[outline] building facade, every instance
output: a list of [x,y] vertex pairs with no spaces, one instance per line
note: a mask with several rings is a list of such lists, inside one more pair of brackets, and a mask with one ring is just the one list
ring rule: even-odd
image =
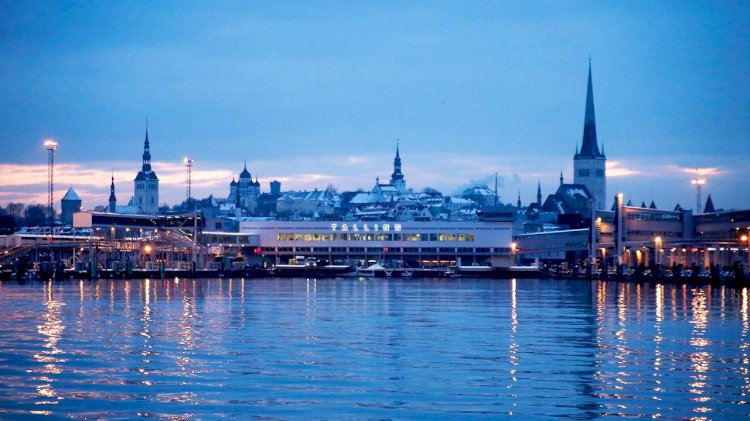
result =
[[432,221],[291,221],[269,220],[253,221],[240,221],[239,232],[244,235],[257,235],[263,255],[270,256],[277,263],[287,263],[299,256],[312,257],[333,263],[364,264],[378,262],[385,263],[397,261],[410,266],[489,264],[496,267],[512,266],[512,220],[489,222],[481,221],[454,222]]

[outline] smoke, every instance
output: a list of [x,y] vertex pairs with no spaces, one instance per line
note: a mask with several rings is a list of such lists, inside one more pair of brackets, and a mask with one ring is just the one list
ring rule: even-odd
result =
[[[460,186],[451,194],[454,196],[461,196],[465,190],[475,187],[480,186],[485,186],[494,191],[495,181],[495,174],[491,174],[478,179],[473,179],[467,183]],[[498,190],[505,186],[505,177],[498,173],[497,178],[497,182]]]

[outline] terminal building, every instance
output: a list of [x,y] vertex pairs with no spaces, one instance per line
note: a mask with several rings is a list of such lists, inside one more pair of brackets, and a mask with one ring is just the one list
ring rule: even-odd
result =
[[263,255],[269,257],[274,264],[286,264],[300,256],[334,264],[366,265],[372,263],[383,263],[413,267],[424,266],[470,265],[477,264],[505,267],[511,266],[514,257],[512,246],[512,219],[501,221],[457,221],[453,222],[435,221],[284,221],[275,220],[242,221],[239,226],[240,234],[257,237]]

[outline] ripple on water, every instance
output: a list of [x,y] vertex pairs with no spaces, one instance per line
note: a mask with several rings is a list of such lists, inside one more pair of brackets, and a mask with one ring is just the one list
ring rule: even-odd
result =
[[750,392],[750,350],[747,290],[601,282],[528,280],[418,280],[290,279],[227,280],[211,279],[175,283],[149,280],[3,284],[0,289],[0,416],[18,418],[34,414],[56,417],[125,419],[134,417],[184,419],[212,417],[329,418],[500,417],[506,415],[584,419],[608,416],[730,419],[747,415],[746,395]]

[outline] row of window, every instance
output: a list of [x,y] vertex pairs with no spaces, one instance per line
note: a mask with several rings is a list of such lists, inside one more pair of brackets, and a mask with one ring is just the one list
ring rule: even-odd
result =
[[657,221],[671,221],[680,222],[680,215],[672,213],[640,212],[635,213],[627,213],[627,220]]
[[510,248],[501,247],[493,248],[467,248],[463,247],[455,248],[451,247],[447,248],[429,248],[407,247],[400,248],[396,247],[333,247],[278,247],[266,249],[270,252],[287,253],[361,253],[379,254],[400,253],[420,253],[424,254],[429,253],[494,253],[502,252],[507,253],[511,252]]
[[376,233],[330,233],[277,233],[277,241],[401,241],[444,242],[448,241],[471,242],[475,241],[475,234],[471,233]]
[[154,183],[155,184],[150,184],[146,185],[139,183],[136,184],[136,189],[143,189],[147,188],[143,186],[148,186],[148,189],[153,190],[157,189],[158,187],[158,185]]

